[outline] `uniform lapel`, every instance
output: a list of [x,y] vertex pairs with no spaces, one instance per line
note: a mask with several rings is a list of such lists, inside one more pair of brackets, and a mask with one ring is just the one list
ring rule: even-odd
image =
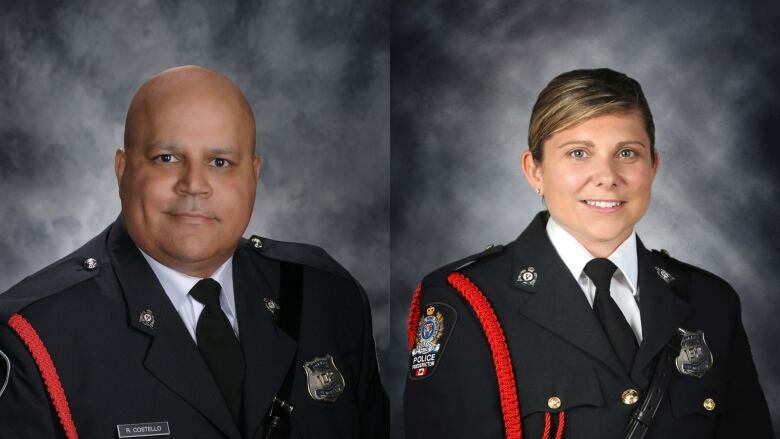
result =
[[[637,244],[639,271],[639,281],[640,313],[641,317],[643,338],[633,365],[631,378],[638,385],[643,386],[648,383],[647,377],[642,373],[650,362],[673,336],[678,327],[682,326],[685,319],[689,312],[690,306],[675,293],[672,289],[679,280],[675,276],[668,268],[663,258],[647,250],[639,239]],[[672,275],[667,281],[663,280],[661,275],[664,271]]]
[[[210,421],[229,438],[241,438],[240,434],[214,381],[212,376],[174,307],[166,295],[153,272],[125,230],[120,217],[114,224],[108,238],[109,254],[128,306],[130,326],[151,336],[152,340],[144,361],[145,368],[166,386],[186,401]],[[152,316],[143,323],[139,317],[143,314]]]
[[[582,290],[555,250],[546,233],[547,212],[539,213],[529,226],[512,245],[512,278],[508,280],[513,286],[533,294],[520,306],[520,311],[523,315],[597,359],[619,376],[627,377]],[[523,282],[518,278],[521,272],[533,266],[536,276],[534,282]]]
[[265,306],[264,299],[269,298],[279,303],[278,291],[279,287],[279,262],[249,254],[250,250],[240,246],[234,257],[233,271],[240,339],[247,365],[244,387],[243,406],[243,431],[246,438],[252,438],[256,436],[273,399],[281,385],[295,355],[297,344],[276,326],[272,313]]

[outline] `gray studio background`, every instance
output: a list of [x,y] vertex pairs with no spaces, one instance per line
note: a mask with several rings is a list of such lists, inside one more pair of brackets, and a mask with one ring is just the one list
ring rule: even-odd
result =
[[367,290],[373,309],[375,338],[383,360],[388,347],[389,77],[387,5],[383,1],[339,0],[295,2],[213,1],[135,1],[4,2],[0,19],[0,222],[0,291],[81,245],[115,219],[120,210],[113,168],[114,151],[122,142],[125,111],[135,90],[149,75],[179,64],[200,64],[225,73],[245,91],[257,117],[257,151],[264,159],[254,215],[246,233],[320,245],[346,266]]
[[517,237],[538,210],[544,207],[522,178],[519,158],[525,148],[530,111],[538,93],[556,74],[576,68],[611,67],[629,74],[641,82],[655,116],[661,163],[648,213],[637,229],[649,248],[667,248],[673,256],[711,270],[731,282],[742,297],[743,315],[776,429],[780,427],[780,355],[777,350],[780,283],[780,237],[777,228],[780,170],[776,131],[780,124],[778,2],[628,2],[616,1],[564,2],[495,0],[478,2],[401,0],[392,2],[392,129],[391,214],[392,368],[390,377],[395,437],[401,437],[400,397],[407,364],[405,318],[413,289],[422,276],[441,265],[482,250],[488,243],[506,243]]

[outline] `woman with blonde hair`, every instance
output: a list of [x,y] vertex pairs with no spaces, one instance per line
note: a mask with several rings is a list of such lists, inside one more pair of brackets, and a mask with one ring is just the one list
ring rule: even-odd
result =
[[624,74],[607,69],[569,71],[554,78],[540,94],[532,112],[528,137],[529,149],[523,153],[522,168],[529,185],[544,201],[549,211],[540,212],[516,240],[447,265],[426,276],[415,293],[409,319],[409,369],[404,398],[407,439],[438,437],[457,438],[693,438],[774,437],[766,401],[759,383],[741,318],[739,297],[728,283],[709,272],[671,258],[665,251],[648,251],[634,230],[648,208],[652,185],[660,164],[652,115],[639,83]]

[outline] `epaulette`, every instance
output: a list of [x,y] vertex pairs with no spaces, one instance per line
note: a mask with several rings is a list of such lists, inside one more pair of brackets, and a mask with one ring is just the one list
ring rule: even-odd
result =
[[449,274],[453,272],[458,271],[479,261],[489,256],[503,252],[505,249],[505,245],[498,245],[490,244],[482,251],[453,262],[447,264],[435,270],[423,278],[423,283],[427,283],[436,279],[446,279]]
[[32,275],[27,277],[0,295],[0,321],[6,322],[10,316],[35,302],[67,289],[92,278],[100,273],[102,264],[107,264],[108,260],[102,261],[92,257],[84,257],[76,253],[72,253]]
[[718,281],[727,284],[729,283],[726,280],[715,274],[700,267],[691,264],[686,262],[681,261],[671,256],[667,250],[663,249],[652,249],[652,252],[660,256],[672,267],[681,268],[696,272],[712,278]]
[[263,256],[271,259],[299,264],[322,270],[345,278],[352,279],[352,275],[345,269],[322,248],[308,244],[278,241],[254,235],[247,240],[242,240],[242,245],[247,246]]

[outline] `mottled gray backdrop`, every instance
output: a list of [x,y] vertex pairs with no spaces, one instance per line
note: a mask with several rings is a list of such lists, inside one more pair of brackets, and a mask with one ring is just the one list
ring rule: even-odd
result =
[[635,2],[614,1],[434,1],[394,0],[392,8],[392,135],[391,206],[392,376],[395,431],[400,432],[400,399],[406,359],[405,317],[413,287],[424,274],[445,263],[483,249],[488,242],[505,243],[515,238],[542,206],[521,175],[520,154],[525,148],[530,111],[539,91],[558,73],[576,68],[611,67],[640,80],[654,112],[661,163],[650,210],[637,229],[648,247],[665,248],[674,256],[714,271],[732,283],[742,296],[744,322],[751,339],[755,360],[774,416],[775,428],[780,427],[780,359],[777,348],[780,331],[780,236],[778,232],[780,167],[776,132],[780,124],[780,38],[780,10],[778,2],[680,1]]
[[0,291],[79,246],[112,222],[120,211],[112,162],[115,149],[121,145],[126,108],[135,90],[147,77],[163,69],[182,64],[199,64],[225,73],[245,91],[257,117],[257,150],[264,160],[254,215],[247,232],[280,239],[320,244],[353,273],[367,289],[373,308],[375,337],[383,360],[389,344],[388,286],[389,282],[389,5],[385,0],[251,1],[124,1],[3,2],[0,18],[0,244]]

